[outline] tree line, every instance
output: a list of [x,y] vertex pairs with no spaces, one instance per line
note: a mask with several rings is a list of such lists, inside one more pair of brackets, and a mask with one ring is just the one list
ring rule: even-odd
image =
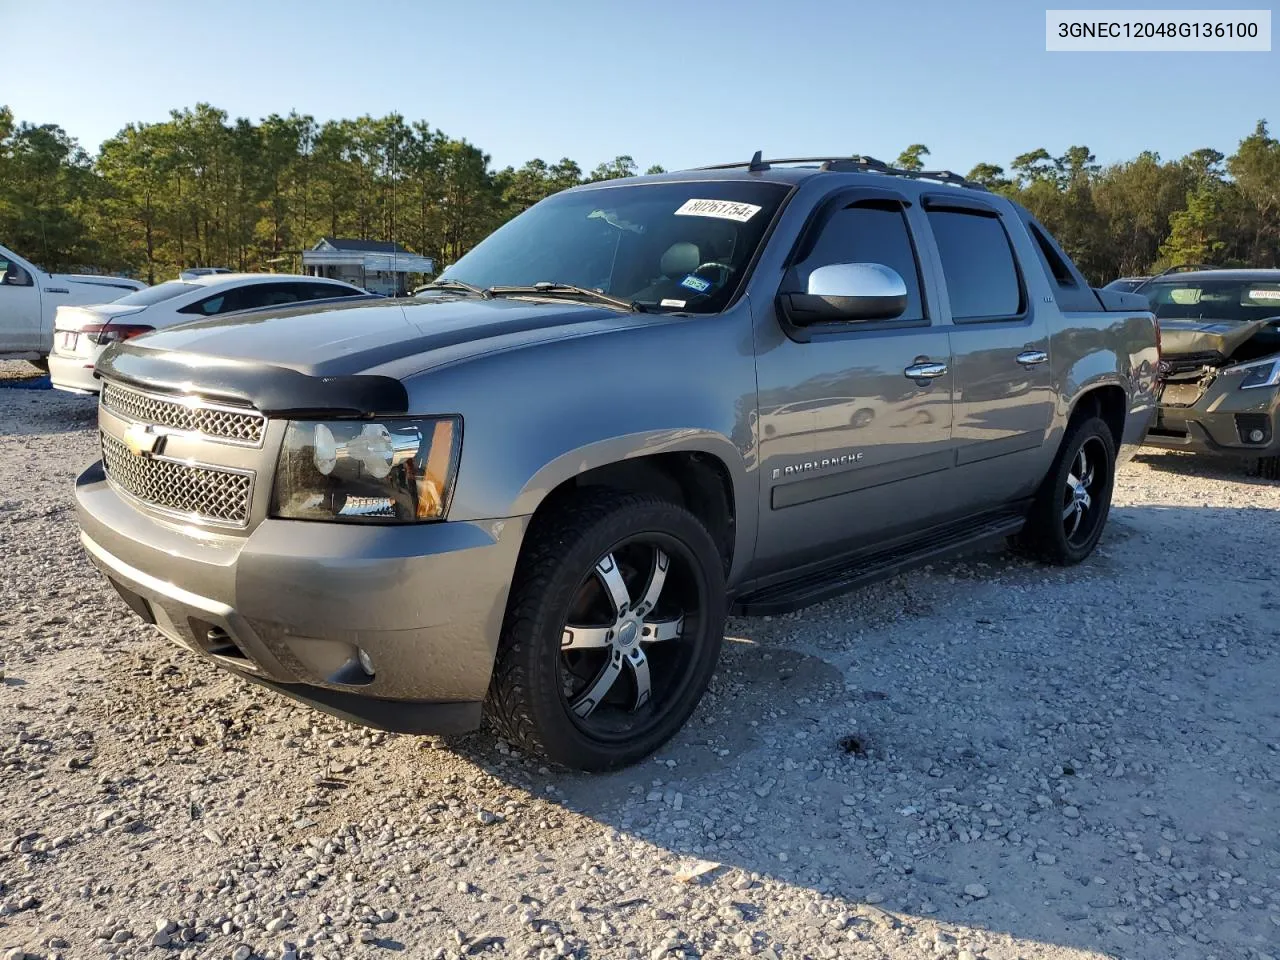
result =
[[[551,193],[585,182],[636,175],[634,159],[622,155],[587,172],[570,158],[496,169],[481,148],[398,114],[326,121],[295,113],[271,115],[256,123],[203,103],[158,122],[129,124],[92,155],[56,124],[21,122],[0,105],[0,240],[51,270],[98,268],[162,281],[186,266],[225,266],[240,270],[295,270],[301,252],[324,235],[395,241],[444,265],[455,260],[499,225]],[[1149,151],[1129,161],[1102,166],[1086,146],[1072,146],[1058,157],[1043,148],[1021,154],[1004,167],[986,162],[973,167],[968,177],[1021,202],[1049,227],[1093,283],[1182,263],[1280,266],[1280,145],[1261,120],[1230,156],[1208,147],[1171,161]],[[924,169],[929,148],[916,143],[904,149],[895,164],[914,170]]]

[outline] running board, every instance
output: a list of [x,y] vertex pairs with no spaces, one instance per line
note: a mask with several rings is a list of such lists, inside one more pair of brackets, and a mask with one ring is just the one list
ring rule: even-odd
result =
[[1025,525],[1025,515],[1020,512],[1002,511],[935,528],[890,547],[853,555],[831,566],[739,596],[733,604],[731,613],[748,616],[774,615],[793,611],[934,561],[970,550],[979,545],[1017,534]]

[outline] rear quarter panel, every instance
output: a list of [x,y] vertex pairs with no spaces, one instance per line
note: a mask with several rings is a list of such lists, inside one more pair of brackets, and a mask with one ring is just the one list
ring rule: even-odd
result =
[[[1061,313],[1061,325],[1051,332],[1050,351],[1057,402],[1053,426],[1054,436],[1060,439],[1072,412],[1084,394],[1101,386],[1114,385],[1123,388],[1127,399],[1127,413],[1120,453],[1121,461],[1131,457],[1155,418],[1158,362],[1154,316],[1147,312],[1099,312]],[[1050,443],[1055,451],[1058,443]]]

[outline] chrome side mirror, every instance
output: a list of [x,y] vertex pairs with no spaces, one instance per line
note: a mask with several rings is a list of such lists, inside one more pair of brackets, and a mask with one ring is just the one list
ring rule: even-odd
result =
[[890,267],[876,263],[839,263],[817,267],[809,273],[805,293],[784,294],[782,298],[787,316],[796,326],[830,322],[853,322],[894,319],[905,311],[908,301],[906,285],[902,277]]

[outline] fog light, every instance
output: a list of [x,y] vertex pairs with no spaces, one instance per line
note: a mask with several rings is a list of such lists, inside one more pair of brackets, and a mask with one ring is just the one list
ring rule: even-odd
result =
[[365,672],[371,677],[375,675],[375,669],[370,656],[363,648],[357,648],[357,654],[360,665]]
[[1251,442],[1258,443],[1262,442],[1265,437],[1265,432],[1260,429],[1254,429],[1249,434],[1249,438]]

